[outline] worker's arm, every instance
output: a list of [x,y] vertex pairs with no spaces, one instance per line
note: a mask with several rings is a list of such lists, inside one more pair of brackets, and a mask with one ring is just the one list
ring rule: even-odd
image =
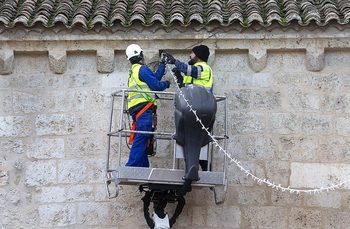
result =
[[189,65],[188,65],[182,62],[178,61],[176,61],[175,64],[176,67],[187,76],[190,76],[197,79],[201,79],[201,74],[203,70],[202,66],[198,65],[199,66]]
[[161,79],[164,73],[165,67],[163,67],[163,70],[158,68],[156,74],[152,72],[150,68],[146,66],[143,66],[140,68],[139,75],[140,80],[146,83],[152,91],[162,91],[166,89],[168,85],[168,83],[164,81],[161,81],[157,78],[160,78]]

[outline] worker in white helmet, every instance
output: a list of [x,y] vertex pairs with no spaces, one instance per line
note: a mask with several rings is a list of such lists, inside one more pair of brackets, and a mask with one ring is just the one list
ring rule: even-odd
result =
[[[162,91],[170,87],[170,81],[160,81],[165,72],[165,63],[161,63],[156,72],[154,74],[148,66],[144,65],[144,58],[143,51],[139,45],[132,44],[127,47],[126,52],[127,59],[131,62],[132,66],[128,76],[128,89],[148,91]],[[152,127],[153,115],[156,111],[157,106],[156,99],[156,95],[153,93],[133,92],[129,92],[128,99],[128,108],[129,112],[132,116],[134,122],[133,126],[133,130],[140,131],[151,131]],[[150,144],[150,134],[136,134],[131,135],[129,143],[132,144],[128,161],[126,166],[143,167],[149,167],[147,151]]]

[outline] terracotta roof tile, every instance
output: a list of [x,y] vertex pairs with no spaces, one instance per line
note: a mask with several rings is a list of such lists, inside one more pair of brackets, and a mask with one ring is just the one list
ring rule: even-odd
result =
[[36,23],[52,29],[58,23],[62,23],[66,28],[81,27],[87,30],[99,24],[104,28],[113,30],[112,26],[127,29],[138,23],[146,28],[158,23],[158,28],[170,29],[175,22],[185,28],[195,25],[210,28],[212,24],[219,25],[223,28],[228,28],[233,24],[237,24],[243,28],[258,25],[266,28],[277,23],[281,28],[295,22],[301,26],[306,26],[313,22],[319,26],[325,26],[333,21],[340,25],[346,25],[350,19],[350,0],[344,0],[175,0],[169,1],[161,0],[42,0],[1,0],[0,5],[0,26],[7,28],[15,28],[19,23],[30,28]]

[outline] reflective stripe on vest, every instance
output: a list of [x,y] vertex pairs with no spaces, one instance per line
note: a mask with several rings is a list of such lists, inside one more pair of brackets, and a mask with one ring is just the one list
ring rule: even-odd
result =
[[[209,65],[208,65],[204,62],[200,62],[193,65],[198,67],[198,78],[196,78],[189,76],[185,76],[183,82],[185,84],[195,84],[200,85],[206,88],[206,90],[211,91],[212,93],[213,83],[212,70]],[[191,66],[189,66],[187,74],[190,75],[189,72],[191,72]]]
[[[144,91],[151,91],[151,90],[145,82],[142,82],[139,78],[139,74],[140,68],[143,66],[140,64],[134,64],[129,72],[128,79],[128,88],[134,90],[140,90],[140,89]],[[155,105],[157,105],[156,101],[156,97],[154,93],[149,93],[133,92],[129,92],[128,97],[128,108],[132,107],[140,103],[147,102],[151,102]]]

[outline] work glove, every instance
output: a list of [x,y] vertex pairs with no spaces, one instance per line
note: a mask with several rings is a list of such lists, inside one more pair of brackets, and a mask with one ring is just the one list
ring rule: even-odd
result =
[[166,65],[167,63],[167,57],[165,53],[162,53],[161,56],[160,64]]
[[169,88],[171,83],[170,82],[168,79],[167,81],[164,81],[167,83],[167,87],[165,88]]
[[167,52],[168,53],[165,53],[168,65],[169,64],[175,64],[176,60],[171,54]]
[[177,79],[177,83],[181,89],[182,86],[183,88],[183,77],[180,70],[179,69],[175,67],[175,68],[172,69],[172,70],[174,73]]

